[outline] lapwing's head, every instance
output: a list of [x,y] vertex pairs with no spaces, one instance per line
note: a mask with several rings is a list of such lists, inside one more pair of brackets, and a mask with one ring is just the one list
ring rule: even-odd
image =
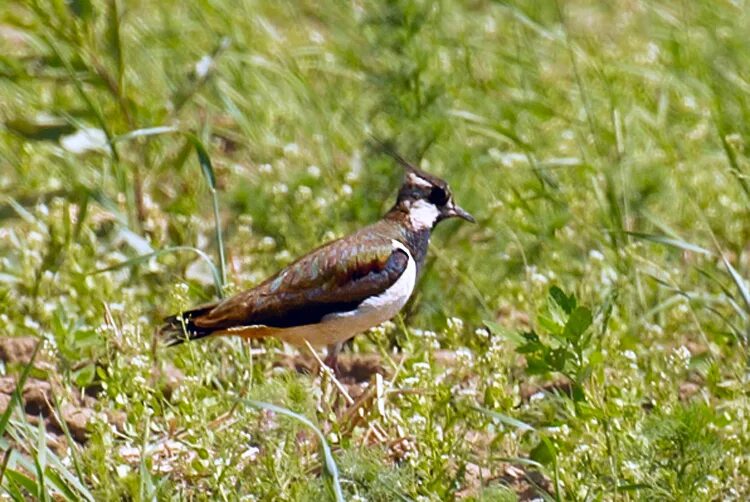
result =
[[400,158],[396,158],[405,169],[405,179],[399,191],[395,209],[406,214],[409,223],[415,230],[431,229],[438,223],[443,220],[456,217],[471,222],[476,222],[470,214],[455,203],[450,188],[445,181],[420,169],[406,162]]

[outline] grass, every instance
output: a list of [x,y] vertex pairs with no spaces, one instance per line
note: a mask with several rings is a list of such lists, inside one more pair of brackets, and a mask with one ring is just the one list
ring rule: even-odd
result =
[[[741,500],[750,497],[748,340],[750,80],[747,2],[590,2],[280,2],[205,0],[186,2],[24,0],[0,11],[0,319],[3,336],[38,336],[54,369],[33,369],[33,376],[62,382],[61,403],[85,389],[97,389],[97,415],[85,445],[69,460],[44,449],[43,435],[16,412],[4,419],[14,450],[3,459],[2,489],[12,498],[90,496],[97,500],[182,498],[332,500],[339,485],[346,500],[512,500],[523,496],[507,475],[508,465],[522,470],[549,500]],[[388,375],[368,382],[366,399],[350,409],[328,378],[273,367],[283,356],[281,344],[218,340],[166,350],[153,344],[160,317],[254,284],[312,247],[377,219],[391,205],[401,174],[394,162],[370,149],[370,134],[396,142],[402,155],[449,180],[458,202],[478,218],[478,225],[445,222],[436,230],[418,292],[399,319],[353,341],[348,353],[380,355]],[[249,399],[279,406],[310,421],[325,441],[297,420],[236,403]],[[157,376],[172,364],[185,375],[179,387],[167,392]],[[328,477],[322,445],[330,446],[340,482]],[[125,412],[123,426],[114,427],[103,412]],[[5,365],[7,375],[24,369]]]

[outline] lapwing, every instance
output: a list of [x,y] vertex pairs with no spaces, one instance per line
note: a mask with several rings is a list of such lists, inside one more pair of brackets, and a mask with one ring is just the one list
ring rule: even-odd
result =
[[303,256],[257,286],[221,301],[197,307],[167,318],[160,330],[168,345],[215,336],[234,335],[252,339],[274,337],[293,345],[304,346],[306,341],[315,346],[328,346],[328,352],[325,363],[337,372],[336,357],[343,343],[352,337],[393,318],[406,304],[413,292],[426,257],[431,231],[441,221],[456,217],[475,223],[470,214],[456,204],[446,182],[416,167],[395,154],[391,154],[405,169],[405,177],[395,204],[382,219],[351,234],[323,245]]

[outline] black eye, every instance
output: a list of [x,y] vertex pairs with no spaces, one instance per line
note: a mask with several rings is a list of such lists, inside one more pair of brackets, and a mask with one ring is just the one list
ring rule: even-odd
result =
[[432,188],[429,197],[429,202],[437,206],[441,206],[445,205],[448,201],[449,197],[447,191],[444,189],[436,186]]

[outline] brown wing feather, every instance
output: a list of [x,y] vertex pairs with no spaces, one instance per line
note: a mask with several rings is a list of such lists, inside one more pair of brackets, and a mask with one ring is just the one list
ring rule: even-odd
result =
[[263,325],[273,327],[288,327],[314,323],[327,314],[355,309],[364,299],[383,292],[398,279],[408,263],[408,255],[402,250],[394,248],[392,240],[387,234],[371,231],[330,243],[301,258],[255,288],[238,294],[220,303],[209,312],[193,319],[194,326],[202,330],[215,330],[246,325]]

